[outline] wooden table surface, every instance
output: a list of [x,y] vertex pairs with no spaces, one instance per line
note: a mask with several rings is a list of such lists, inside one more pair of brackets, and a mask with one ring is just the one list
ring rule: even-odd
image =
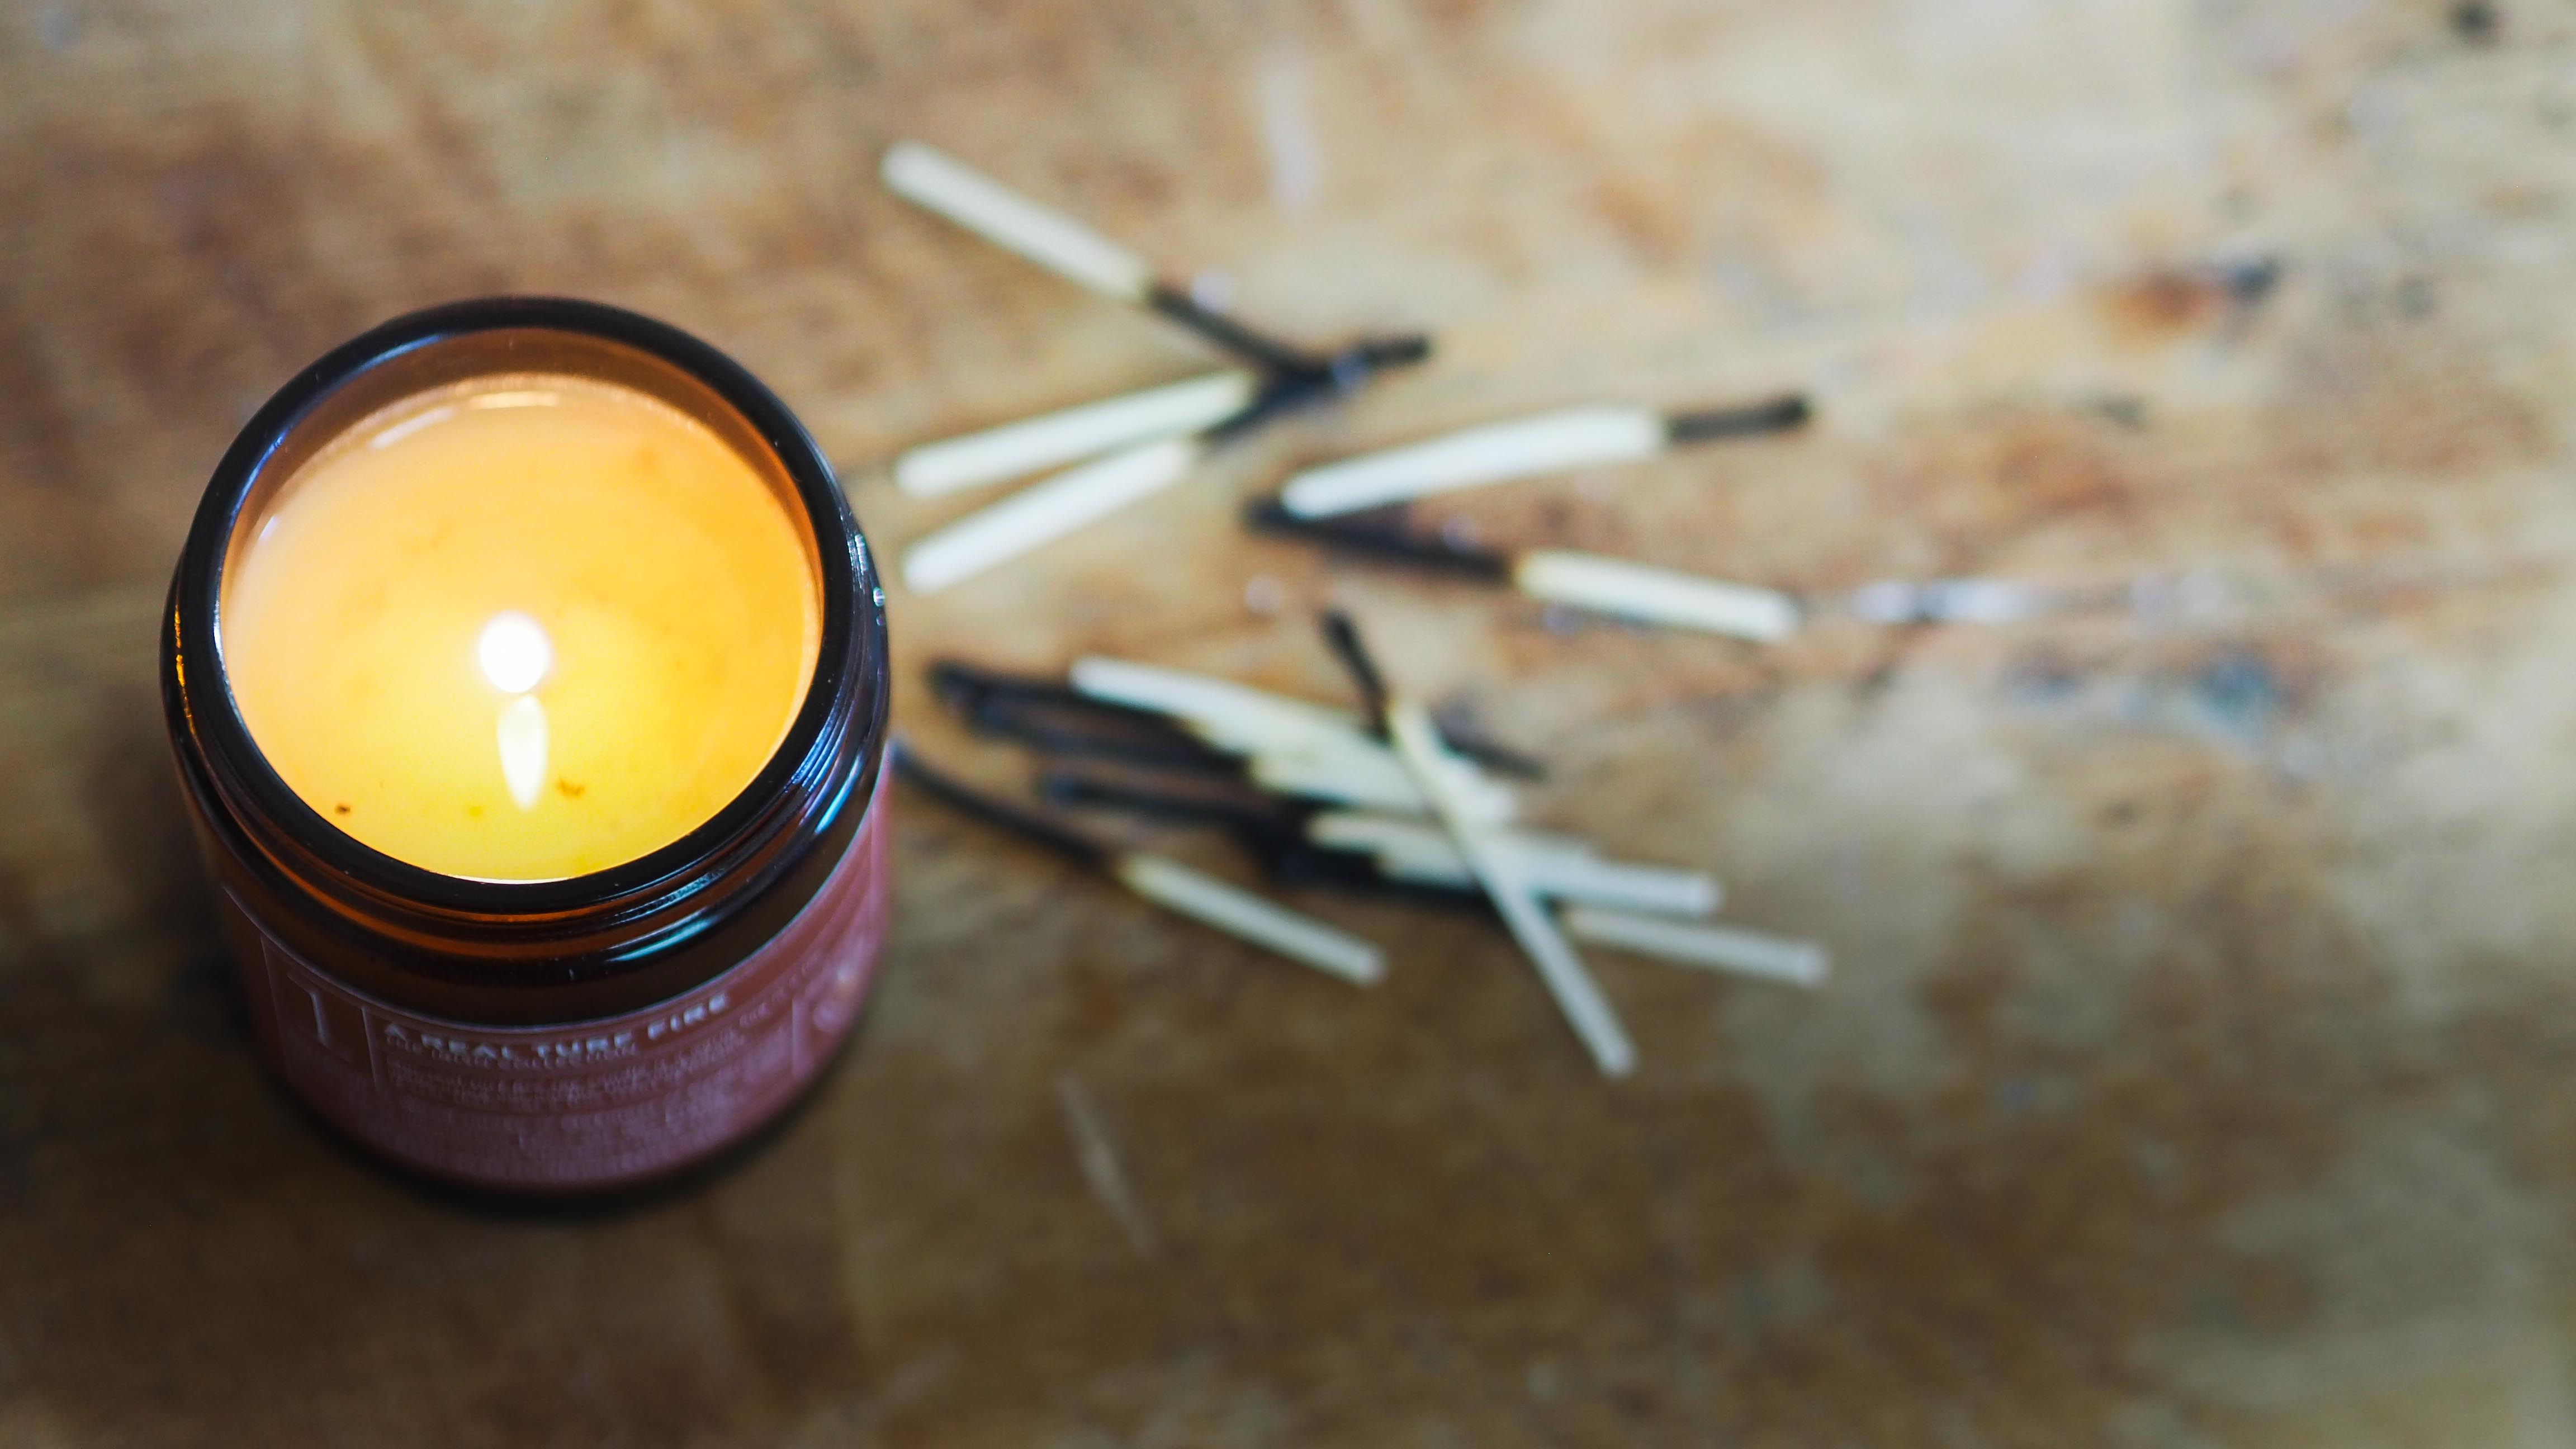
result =
[[[2576,12],[2561,0],[1824,0],[1458,0],[440,4],[15,0],[0,9],[0,1445],[2535,1445],[2576,1443],[2576,796]],[[256,401],[324,347],[400,309],[475,292],[572,291],[661,314],[742,357],[810,421],[881,547],[964,510],[896,498],[877,469],[899,445],[1203,368],[1191,341],[976,244],[882,192],[873,157],[899,135],[933,140],[1227,290],[1243,313],[1317,341],[1410,324],[1439,334],[1437,365],[1242,448],[1190,484],[996,578],[892,604],[906,728],[978,779],[1015,786],[1026,759],[958,736],[917,683],[938,653],[1042,669],[1100,650],[1341,698],[1314,609],[1357,610],[1398,678],[1554,762],[1535,814],[1725,878],[1733,919],[1830,943],[1837,974],[1813,995],[1593,953],[1644,1058],[1632,1081],[1599,1080],[1498,928],[1471,915],[1299,896],[1391,947],[1392,979],[1363,993],[1215,939],[912,798],[901,803],[899,923],[858,1045],[790,1128],[718,1181],[610,1216],[505,1214],[426,1199],[343,1154],[264,1080],[247,1050],[169,776],[153,682],[152,617],[203,478]],[[1788,386],[1817,399],[1807,434],[1465,496],[1426,511],[1500,543],[1565,543],[1809,591],[1959,572],[2138,586],[2131,605],[2003,627],[1818,626],[1778,649],[1554,621],[1512,598],[1344,567],[1236,533],[1231,510],[1295,461],[1559,401],[1750,399]],[[1112,1144],[1124,1206],[1086,1184],[1074,1119]]]

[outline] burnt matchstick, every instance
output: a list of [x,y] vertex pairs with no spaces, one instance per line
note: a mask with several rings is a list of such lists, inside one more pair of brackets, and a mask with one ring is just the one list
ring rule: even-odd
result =
[[[1715,911],[1722,894],[1716,882],[1696,873],[1602,860],[1586,841],[1528,831],[1496,829],[1486,833],[1489,852],[1510,866],[1533,896],[1669,914],[1704,915]],[[1317,815],[1306,823],[1307,838],[1324,847],[1370,850],[1382,872],[1419,883],[1480,886],[1474,860],[1439,829],[1409,820],[1344,811]],[[1327,644],[1350,676],[1375,734],[1388,738],[1391,693],[1353,618],[1346,611],[1330,608],[1319,619]]]
[[1113,758],[1193,773],[1240,776],[1239,761],[1218,751],[1163,715],[1087,697],[1058,680],[1009,674],[975,667],[956,660],[935,661],[928,672],[932,691],[974,731],[1065,755]]
[[1321,615],[1320,626],[1328,646],[1350,676],[1361,701],[1363,715],[1373,736],[1386,738],[1388,693],[1383,677],[1360,635],[1355,622],[1346,611],[1334,607]]
[[1428,355],[1427,343],[1418,338],[1362,343],[1319,371],[1273,374],[1247,404],[1214,424],[1187,435],[1162,437],[1121,449],[1046,478],[1001,502],[941,528],[907,548],[902,559],[903,580],[917,593],[934,593],[1178,483],[1213,450],[1289,412],[1339,396],[1383,368],[1411,364]]
[[[1349,674],[1361,699],[1362,715],[1373,737],[1384,740],[1386,687],[1358,634],[1356,624],[1345,611],[1337,608],[1325,611],[1319,622],[1327,644]],[[1483,737],[1461,723],[1434,716],[1439,735],[1446,749],[1480,766],[1508,775],[1533,780],[1545,779],[1545,767],[1541,761]]]
[[1230,369],[910,448],[895,458],[891,474],[900,490],[917,497],[934,497],[1055,468],[1114,449],[1200,432],[1221,424],[1249,407],[1260,385],[1257,373]]
[[1804,396],[1791,395],[1760,404],[1668,414],[1636,406],[1581,406],[1468,428],[1424,441],[1304,469],[1292,475],[1282,490],[1281,505],[1296,517],[1317,518],[1365,510],[1425,496],[1519,478],[1645,459],[1679,446],[1721,439],[1757,436],[1794,429],[1806,423],[1812,413]]
[[[1077,660],[1068,672],[1071,686],[1086,696],[1170,716],[1214,748],[1242,757],[1250,779],[1273,792],[1397,812],[1422,813],[1430,808],[1406,770],[1385,744],[1369,736],[1362,721],[1347,712],[1268,693],[1214,677],[1096,656]],[[1480,818],[1502,823],[1517,813],[1513,791],[1454,752],[1443,751],[1447,765],[1458,778],[1458,792]]]
[[917,594],[937,592],[1172,486],[1186,476],[1206,453],[1206,444],[1197,438],[1170,438],[1123,450],[1059,473],[997,504],[937,530],[907,547],[900,562],[904,582]]
[[1430,352],[1428,339],[1417,334],[1365,339],[1326,355],[1270,337],[1198,302],[1183,288],[1158,280],[1143,258],[1072,219],[1031,200],[932,148],[904,141],[888,149],[880,168],[886,184],[909,200],[1080,285],[1170,318],[1251,365],[1056,412],[915,448],[897,456],[892,472],[899,488],[918,496],[934,496],[1029,474],[1098,455],[1202,433],[1221,441],[1275,416],[1350,393],[1385,368],[1420,362]]
[[1429,813],[1447,834],[1450,845],[1532,963],[1563,1014],[1604,1076],[1623,1077],[1634,1069],[1635,1052],[1612,1007],[1542,904],[1532,881],[1532,851],[1512,845],[1504,831],[1479,815],[1459,789],[1459,778],[1442,751],[1430,715],[1418,701],[1387,691],[1381,673],[1353,621],[1337,612],[1326,619],[1326,635],[1364,695],[1370,696],[1396,755],[1431,808]]
[[[1308,819],[1304,833],[1321,847],[1371,849],[1381,873],[1424,884],[1481,886],[1544,976],[1605,1073],[1620,1076],[1624,1036],[1553,920],[1528,900],[1506,900],[1513,893],[1566,905],[1561,930],[1575,937],[1682,964],[1811,987],[1821,984],[1830,964],[1822,946],[1738,928],[1670,919],[1714,914],[1723,896],[1716,882],[1697,873],[1603,861],[1580,839],[1494,829],[1442,815],[1448,837],[1415,821],[1331,811]],[[1395,702],[1352,617],[1337,608],[1323,615],[1323,632],[1379,725],[1406,733],[1396,737],[1398,751],[1411,765],[1423,752],[1407,743],[1428,738],[1430,717],[1415,704]],[[1437,808],[1441,793],[1426,772],[1423,786]]]
[[1538,901],[1523,865],[1498,843],[1494,827],[1476,818],[1443,763],[1427,712],[1413,700],[1397,694],[1389,703],[1388,726],[1394,749],[1433,808],[1456,849],[1531,962],[1560,1009],[1604,1076],[1621,1077],[1633,1072],[1636,1052],[1615,1012],[1582,961]]
[[1454,904],[1482,900],[1470,882],[1420,881],[1385,872],[1368,851],[1315,844],[1308,836],[1305,823],[1319,813],[1313,802],[1266,794],[1245,783],[1239,795],[1201,777],[1136,769],[1094,761],[1057,764],[1040,773],[1037,792],[1052,804],[1115,809],[1157,821],[1186,825],[1212,825],[1224,828],[1272,881],[1285,884],[1317,884],[1395,894],[1425,901]]
[[[1198,775],[1247,779],[1243,750],[1224,751],[1169,712],[1083,691],[1061,680],[984,669],[952,658],[934,662],[927,673],[933,692],[978,733],[1012,740],[1060,755],[1108,758]],[[1544,767],[1537,761],[1490,740],[1460,724],[1443,721],[1443,741],[1462,758],[1496,773],[1530,779],[1544,778]],[[1137,674],[1110,663],[1109,677],[1133,687]],[[1309,710],[1300,718],[1311,726],[1318,718],[1309,707],[1290,703],[1291,710]],[[1144,678],[1160,680],[1167,672],[1148,670]],[[1148,684],[1142,697],[1160,700]],[[1325,798],[1347,798],[1338,791]]]
[[1156,853],[1119,849],[1038,812],[986,795],[924,764],[915,752],[897,741],[892,760],[901,777],[968,816],[1041,845],[1070,860],[1107,875],[1156,904],[1232,936],[1356,984],[1371,985],[1384,975],[1384,956],[1373,944]]
[[1829,956],[1821,945],[1733,927],[1672,921],[1613,909],[1579,906],[1564,913],[1564,928],[1576,938],[1680,964],[1810,987],[1821,986],[1830,968]]
[[2153,579],[2113,585],[2071,586],[1992,577],[1879,580],[1847,591],[1804,597],[1591,554],[1549,550],[1510,552],[1467,544],[1366,518],[1301,519],[1269,498],[1247,505],[1243,518],[1251,530],[1302,539],[1351,558],[1482,583],[1510,586],[1537,598],[1647,622],[1707,630],[1771,643],[1816,618],[1835,614],[1887,625],[2008,624],[2055,613],[2128,606],[2150,593]]
[[1549,774],[1545,763],[1537,757],[1488,737],[1464,707],[1437,710],[1434,717],[1441,739],[1451,752],[1495,774],[1536,782],[1545,780]]
[[1104,806],[1167,822],[1220,826],[1246,834],[1303,839],[1307,821],[1323,808],[1312,802],[1272,794],[1251,783],[1238,770],[1219,774],[1120,759],[1075,757],[1055,760],[1040,771],[1036,792],[1050,803],[1073,806]]
[[1284,370],[1219,372],[1079,406],[908,449],[895,458],[891,471],[898,488],[916,497],[935,497],[1024,476],[1106,453],[1194,435],[1219,443],[1288,413],[1330,401],[1357,389],[1384,369],[1416,364],[1429,356],[1428,339],[1413,335],[1361,340],[1329,358]]
[[[1041,773],[1038,793],[1053,804],[1112,807],[1157,820],[1224,827],[1275,879],[1311,878],[1319,872],[1337,883],[1481,896],[1475,877],[1440,828],[1417,818],[1335,809],[1268,794],[1242,780],[1096,760],[1059,763]],[[1720,884],[1700,872],[1604,858],[1581,839],[1526,830],[1499,831],[1498,845],[1518,858],[1533,893],[1550,901],[1667,917],[1703,917],[1713,913],[1724,899]],[[1329,869],[1318,872],[1318,857],[1329,857]]]
[[1088,290],[1160,314],[1265,371],[1289,371],[1316,365],[1312,354],[1258,332],[1196,301],[1186,288],[1160,279],[1147,259],[1080,222],[1015,191],[941,151],[918,142],[902,141],[889,147],[880,162],[883,183],[909,201]]
[[[1605,858],[1584,840],[1528,830],[1500,829],[1489,832],[1494,849],[1507,856],[1533,896],[1562,904],[1581,904],[1660,917],[1703,917],[1714,913],[1724,899],[1720,883],[1701,872]],[[1407,884],[1459,890],[1480,889],[1472,866],[1439,825],[1417,819],[1350,811],[1326,811],[1311,816],[1302,826],[1303,839],[1319,848],[1365,854],[1383,878]]]
[[1777,642],[1798,629],[1804,614],[1796,598],[1776,590],[1714,579],[1601,555],[1563,550],[1502,551],[1429,538],[1354,520],[1318,519],[1296,515],[1274,498],[1249,505],[1244,518],[1253,530],[1297,537],[1366,561],[1407,566],[1477,581],[1506,585],[1535,598],[1656,624],[1713,632],[1763,642]]

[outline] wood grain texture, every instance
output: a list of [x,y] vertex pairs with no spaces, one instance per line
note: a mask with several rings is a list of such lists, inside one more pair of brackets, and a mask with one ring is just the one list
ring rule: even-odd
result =
[[[2556,2],[1515,0],[423,4],[17,0],[0,12],[0,1445],[2566,1444],[2576,1441],[2576,580],[2576,13]],[[1406,689],[1459,702],[1558,765],[1538,815],[1725,878],[1734,918],[1830,943],[1837,976],[1814,996],[1596,955],[1641,1048],[1636,1079],[1602,1084],[1490,922],[1299,896],[1390,947],[1391,980],[1367,994],[1261,958],[913,800],[900,832],[898,931],[858,1048],[787,1131],[713,1183],[602,1219],[495,1214],[422,1198],[346,1157],[264,1082],[248,1056],[168,777],[152,686],[151,617],[206,472],[256,400],[329,344],[404,307],[489,290],[573,291],[661,314],[736,353],[808,418],[883,548],[975,505],[902,499],[875,472],[903,444],[1198,371],[1189,341],[961,238],[873,185],[877,149],[905,134],[940,144],[1189,272],[1220,271],[1242,311],[1316,341],[1417,324],[1439,334],[1437,364],[1232,452],[1199,480],[996,577],[892,607],[902,677],[944,651],[1030,669],[1106,651],[1338,698],[1312,610],[1350,606]],[[1971,570],[2080,582],[2163,574],[2178,604],[1994,629],[1817,628],[1779,649],[1552,622],[1522,602],[1338,567],[1233,529],[1232,508],[1297,462],[1545,404],[1747,398],[1808,387],[1815,429],[1427,507],[1492,543],[1587,548],[1804,591]],[[899,709],[923,747],[1004,785],[1025,762],[960,740],[915,687]],[[1122,1202],[1094,1197],[1067,1101],[1115,1150]]]

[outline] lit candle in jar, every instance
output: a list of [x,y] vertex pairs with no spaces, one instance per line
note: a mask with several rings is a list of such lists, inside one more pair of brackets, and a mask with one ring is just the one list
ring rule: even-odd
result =
[[888,919],[883,759],[888,679],[881,596],[867,551],[826,465],[787,409],[746,372],[688,335],[610,307],[542,299],[495,299],[413,313],[347,344],[302,373],[259,412],[217,469],[182,556],[164,631],[164,694],[179,771],[215,876],[264,1056],[320,1114],[397,1164],[481,1187],[559,1192],[634,1184],[710,1158],[774,1117],[818,1074],[854,1023]]
[[231,688],[261,752],[297,794],[348,834],[388,855],[444,874],[488,880],[551,880],[605,869],[675,840],[739,793],[782,739],[811,672],[819,624],[813,565],[784,507],[745,459],[698,422],[640,392],[576,377],[498,374],[404,399],[336,439],[287,483],[230,570],[219,628]]

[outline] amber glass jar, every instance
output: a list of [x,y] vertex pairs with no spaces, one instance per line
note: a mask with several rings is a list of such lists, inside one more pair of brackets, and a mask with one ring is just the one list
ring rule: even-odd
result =
[[[890,905],[882,780],[889,678],[882,593],[871,557],[826,462],[788,408],[745,370],[691,335],[625,311],[567,299],[505,298],[455,303],[402,317],[343,345],[297,375],[252,418],[216,468],[182,553],[163,627],[163,698],[180,777],[212,872],[264,1057],[319,1114],[377,1154],[422,1173],[478,1187],[556,1193],[635,1185],[713,1157],[784,1110],[829,1060],[856,1020]],[[334,437],[412,395],[506,372],[560,374],[634,389],[701,422],[765,479],[808,546],[819,606],[819,644],[806,691],[772,756],[738,797],[676,840],[610,869],[553,881],[495,882],[438,874],[367,847],[301,799],[262,754],[228,685],[218,617],[227,577],[281,486]]]

